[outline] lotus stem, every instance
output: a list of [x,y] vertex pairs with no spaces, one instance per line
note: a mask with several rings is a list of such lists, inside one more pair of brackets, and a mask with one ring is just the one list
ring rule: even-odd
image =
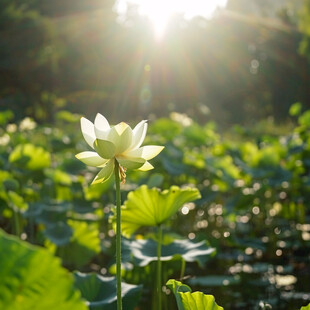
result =
[[181,282],[184,277],[186,263],[185,259],[181,258],[181,267],[180,276],[180,280]]
[[158,225],[158,231],[157,250],[157,294],[158,298],[157,302],[157,309],[160,310],[162,309],[162,276],[162,268],[161,255],[162,237],[162,229],[161,225]]
[[31,243],[35,243],[34,237],[35,233],[35,223],[34,216],[32,215],[30,215],[29,220],[29,239]]
[[121,279],[121,204],[120,183],[119,168],[119,164],[116,159],[115,162],[115,176],[116,198],[116,267],[117,289],[117,310],[122,310],[122,300]]
[[19,237],[20,239],[20,224],[19,211],[18,213],[17,208],[13,208],[13,215],[14,221],[15,235]]
[[21,233],[20,228],[20,222],[19,209],[14,204],[10,203],[9,204],[9,205],[13,213],[13,222],[14,220],[13,227],[13,233],[20,238]]

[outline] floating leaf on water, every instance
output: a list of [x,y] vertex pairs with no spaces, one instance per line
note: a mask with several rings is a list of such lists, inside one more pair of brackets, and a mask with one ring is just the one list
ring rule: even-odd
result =
[[44,230],[44,234],[50,241],[58,246],[62,246],[69,243],[70,239],[71,238],[73,234],[73,230],[72,229],[69,225],[64,222],[56,222]]
[[234,285],[240,283],[240,277],[238,276],[228,276],[216,275],[213,275],[209,276],[202,276],[193,278],[188,280],[189,285],[195,285],[205,287],[225,286]]
[[57,222],[60,221],[65,221],[67,217],[67,212],[72,209],[72,205],[71,204],[66,202],[60,203],[52,203],[52,202],[48,204],[46,203],[37,203],[32,207],[33,209],[33,214],[37,215],[34,220],[38,223],[43,224],[47,226]]
[[[75,280],[75,286],[82,292],[82,297],[86,299],[88,306],[90,310],[115,310],[117,301],[116,288],[116,277],[104,277],[100,275],[92,273],[90,274],[85,274],[78,272],[74,272]],[[142,285],[133,285],[122,282],[122,297],[123,309],[129,310],[133,310],[137,304],[139,300],[141,293],[142,289]]]
[[[196,261],[201,267],[206,263],[210,256],[215,254],[215,249],[208,246],[205,241],[203,241],[196,243],[186,239],[182,240],[175,240],[171,243],[167,245],[162,245],[161,256],[161,261],[168,261],[177,258],[181,258],[188,262],[192,262]],[[148,265],[151,261],[157,261],[157,242],[151,239],[145,240],[141,239],[132,241],[128,240],[124,240],[123,255],[128,257],[132,256],[134,258],[134,262],[140,266],[144,266]]]

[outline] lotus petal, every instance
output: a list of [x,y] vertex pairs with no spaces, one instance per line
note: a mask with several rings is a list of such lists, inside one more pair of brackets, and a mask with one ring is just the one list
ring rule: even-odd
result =
[[84,138],[89,145],[93,148],[93,144],[96,138],[95,134],[94,125],[92,122],[87,119],[83,117],[82,116],[80,123],[81,121],[81,130]]
[[159,146],[147,145],[149,146],[144,146],[140,148],[129,151],[125,153],[125,156],[129,158],[132,157],[140,157],[145,159],[146,160],[152,159],[153,158],[159,154],[164,148],[163,146]]
[[93,179],[92,185],[95,184],[102,183],[108,180],[111,176],[114,170],[114,160],[109,160],[108,162],[101,170],[97,175],[94,180]]
[[145,161],[145,159],[141,158],[126,158],[118,157],[117,160],[121,166],[122,166],[128,169],[136,169],[140,168],[144,165]]
[[138,169],[138,170],[142,171],[146,171],[150,170],[154,168],[148,161],[146,161],[143,166]]
[[108,160],[101,157],[95,152],[86,151],[75,155],[76,158],[80,160],[85,164],[89,166],[95,167],[99,167],[105,164]]
[[107,140],[107,137],[110,130],[110,127],[109,123],[105,117],[99,113],[96,116],[94,124],[94,128],[95,134],[98,139]]
[[126,150],[128,149],[132,142],[133,133],[131,127],[127,124],[123,122],[120,123],[116,125],[117,126],[112,127],[108,135],[108,140],[114,143],[115,147],[115,152],[116,154],[120,154]]
[[103,158],[107,159],[111,159],[115,154],[115,145],[111,142],[106,140],[96,139],[94,143],[94,147],[97,153]]
[[132,143],[129,149],[135,149],[141,146],[145,138],[147,130],[147,126],[148,126],[146,122],[148,122],[145,120],[143,120],[137,124],[133,130],[133,138]]

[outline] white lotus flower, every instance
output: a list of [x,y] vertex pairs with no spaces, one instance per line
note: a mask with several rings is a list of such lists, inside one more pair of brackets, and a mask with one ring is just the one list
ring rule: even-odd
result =
[[94,124],[83,116],[81,119],[81,127],[82,133],[86,141],[95,151],[88,151],[82,152],[76,155],[77,158],[87,165],[102,168],[93,181],[92,184],[102,183],[108,180],[113,173],[116,159],[120,166],[120,175],[123,183],[125,180],[125,173],[127,169],[137,169],[142,171],[146,171],[154,168],[148,161],[160,153],[164,147],[151,145],[141,147],[146,135],[147,127],[147,121],[143,120],[132,129],[129,125],[123,122],[111,127],[105,117],[98,113],[96,116]]

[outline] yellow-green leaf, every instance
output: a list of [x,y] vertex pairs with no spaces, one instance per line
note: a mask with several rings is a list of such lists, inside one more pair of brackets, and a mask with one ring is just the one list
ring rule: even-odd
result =
[[174,294],[177,302],[178,310],[224,310],[222,307],[217,305],[213,295],[207,295],[203,293],[198,291],[193,293],[192,292],[190,287],[176,280],[170,279],[166,285]]
[[[188,188],[182,189],[176,186],[173,186],[168,190],[161,191],[156,188],[150,189],[144,185],[134,191],[130,192],[122,208],[122,220],[121,225],[122,235],[129,236],[135,232],[139,227],[146,226],[156,226],[164,222],[177,212],[179,208],[188,202],[193,201],[201,197],[197,188]],[[113,216],[112,221],[116,220]]]

